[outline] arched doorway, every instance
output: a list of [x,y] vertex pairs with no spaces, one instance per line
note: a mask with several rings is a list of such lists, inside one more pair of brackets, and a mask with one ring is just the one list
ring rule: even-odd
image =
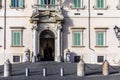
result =
[[54,61],[55,51],[55,36],[53,32],[49,30],[45,30],[41,32],[40,37],[40,48],[41,60],[44,61]]

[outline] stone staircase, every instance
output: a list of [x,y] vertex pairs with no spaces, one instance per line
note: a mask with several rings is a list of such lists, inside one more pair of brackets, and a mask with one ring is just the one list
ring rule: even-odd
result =
[[[12,75],[9,77],[3,77],[3,68],[4,70],[3,66],[0,66],[0,80],[120,80],[120,75],[119,73],[106,76],[103,76],[101,73],[101,65],[96,65],[88,64],[85,68],[86,72],[85,70],[86,76],[80,77],[77,76],[77,63],[67,63],[61,62],[61,63],[50,61],[43,61],[45,62],[29,63],[24,63],[16,64],[12,64]],[[28,68],[30,69],[30,74],[27,78],[25,75],[25,69]],[[47,69],[47,76],[45,77],[43,77],[42,73],[44,72],[42,72],[44,67],[45,68]],[[64,75],[62,78],[60,75],[60,68],[64,68]],[[93,75],[88,75],[88,74],[92,74]],[[97,69],[98,68],[100,69]]]

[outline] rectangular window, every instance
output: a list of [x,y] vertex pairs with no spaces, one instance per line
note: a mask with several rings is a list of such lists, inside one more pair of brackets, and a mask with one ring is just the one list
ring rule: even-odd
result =
[[22,32],[20,31],[14,31],[16,30],[12,31],[12,46],[22,46]]
[[96,4],[97,8],[105,8],[105,0],[97,0],[96,2],[97,6]]
[[73,32],[73,46],[82,46],[82,32]]
[[102,62],[104,61],[104,56],[97,56],[97,62],[101,63]]
[[13,62],[20,62],[20,56],[13,56]]
[[38,0],[38,3],[41,5],[47,4],[48,5],[55,5],[55,0]]
[[99,46],[105,46],[105,32],[96,32],[96,45]]
[[74,62],[80,62],[81,56],[74,56]]
[[74,0],[74,8],[82,8],[83,6],[83,0]]
[[24,8],[24,0],[11,0],[11,7],[18,8]]
[[50,0],[50,4],[52,5],[55,5],[55,0]]

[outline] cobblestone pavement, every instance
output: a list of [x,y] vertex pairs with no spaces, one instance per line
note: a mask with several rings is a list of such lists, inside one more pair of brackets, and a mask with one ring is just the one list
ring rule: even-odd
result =
[[[83,77],[78,77],[77,74],[77,63],[66,63],[50,62],[39,62],[35,63],[27,63],[13,64],[12,67],[12,76],[4,78],[3,75],[3,66],[0,66],[0,80],[120,80],[120,74],[119,72],[120,70],[118,66],[110,67],[110,75],[108,76],[103,76],[102,73],[102,65],[90,64],[86,64],[85,67],[85,74],[87,74]],[[42,70],[43,68],[47,68],[47,76],[45,77],[42,76]],[[30,69],[30,73],[29,77],[26,77],[25,74],[25,69],[28,68]],[[64,68],[64,75],[62,78],[60,75],[60,68]]]

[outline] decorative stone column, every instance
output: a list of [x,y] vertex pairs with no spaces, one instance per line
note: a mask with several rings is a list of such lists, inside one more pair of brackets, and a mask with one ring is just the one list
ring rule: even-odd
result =
[[32,61],[33,63],[37,61],[37,52],[38,54],[37,50],[38,52],[37,47],[38,47],[37,44],[38,43],[37,38],[37,24],[33,25],[33,29],[32,27],[33,33],[33,48]]
[[58,34],[57,39],[57,53],[55,59],[55,61],[60,62],[61,62],[61,31],[62,25],[61,27],[61,22],[59,22],[57,28],[57,36]]

